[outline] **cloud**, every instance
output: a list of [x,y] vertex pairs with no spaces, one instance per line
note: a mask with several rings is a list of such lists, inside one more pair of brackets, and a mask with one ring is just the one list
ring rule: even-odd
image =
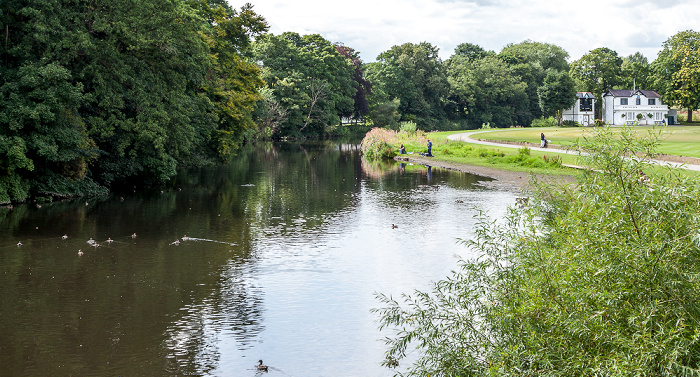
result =
[[589,51],[599,47],[607,47],[618,52],[621,57],[640,51],[652,61],[664,41],[677,32],[695,27],[694,18],[679,16],[697,13],[696,0],[669,0],[662,2],[654,0],[621,0],[615,3],[604,0],[593,0],[586,2],[530,0],[356,0],[339,7],[336,3],[323,0],[298,0],[294,2],[284,2],[277,0],[255,0],[254,10],[267,19],[274,34],[291,31],[303,34],[320,34],[332,42],[341,42],[359,52],[365,62],[375,61],[376,56],[394,46],[409,42],[413,43],[428,42],[440,48],[440,55],[444,60],[451,55],[457,45],[467,42],[498,52],[508,44],[530,40],[558,45],[569,53],[571,60],[576,60]]

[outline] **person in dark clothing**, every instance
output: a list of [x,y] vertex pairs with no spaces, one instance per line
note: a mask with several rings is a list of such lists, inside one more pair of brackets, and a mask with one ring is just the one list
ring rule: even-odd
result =
[[432,143],[431,140],[428,140],[427,143],[427,150],[428,148],[427,156],[431,157],[433,156],[431,151],[432,147]]
[[401,144],[399,149],[399,153],[402,154],[406,154],[406,150],[404,145],[402,144]]

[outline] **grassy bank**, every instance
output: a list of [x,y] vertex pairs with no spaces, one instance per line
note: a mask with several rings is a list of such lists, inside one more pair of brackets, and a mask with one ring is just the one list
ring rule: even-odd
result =
[[[531,128],[491,130],[473,136],[473,138],[481,140],[490,140],[537,143],[540,138],[540,133],[544,133],[553,145],[559,145],[563,146],[572,145],[579,138],[591,136],[594,129],[577,127],[566,128],[551,127],[547,128]],[[634,131],[639,137],[651,132],[659,132],[661,136],[660,144],[657,149],[658,153],[681,156],[700,158],[700,127],[694,126],[677,126],[657,127],[640,125],[634,127]],[[612,128],[613,132],[617,134],[621,133],[621,128]]]

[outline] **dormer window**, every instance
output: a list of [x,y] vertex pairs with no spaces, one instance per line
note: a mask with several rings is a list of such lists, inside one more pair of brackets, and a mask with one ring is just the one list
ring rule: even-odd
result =
[[638,96],[636,99],[636,105],[641,105],[641,100]]

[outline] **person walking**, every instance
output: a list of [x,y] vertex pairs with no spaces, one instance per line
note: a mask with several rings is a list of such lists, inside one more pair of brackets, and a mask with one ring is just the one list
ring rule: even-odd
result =
[[543,148],[547,146],[547,141],[545,137],[544,133],[541,133],[541,143],[540,148]]
[[431,157],[433,156],[431,151],[432,147],[432,143],[430,139],[428,139],[427,144],[427,150],[428,148],[427,156]]

